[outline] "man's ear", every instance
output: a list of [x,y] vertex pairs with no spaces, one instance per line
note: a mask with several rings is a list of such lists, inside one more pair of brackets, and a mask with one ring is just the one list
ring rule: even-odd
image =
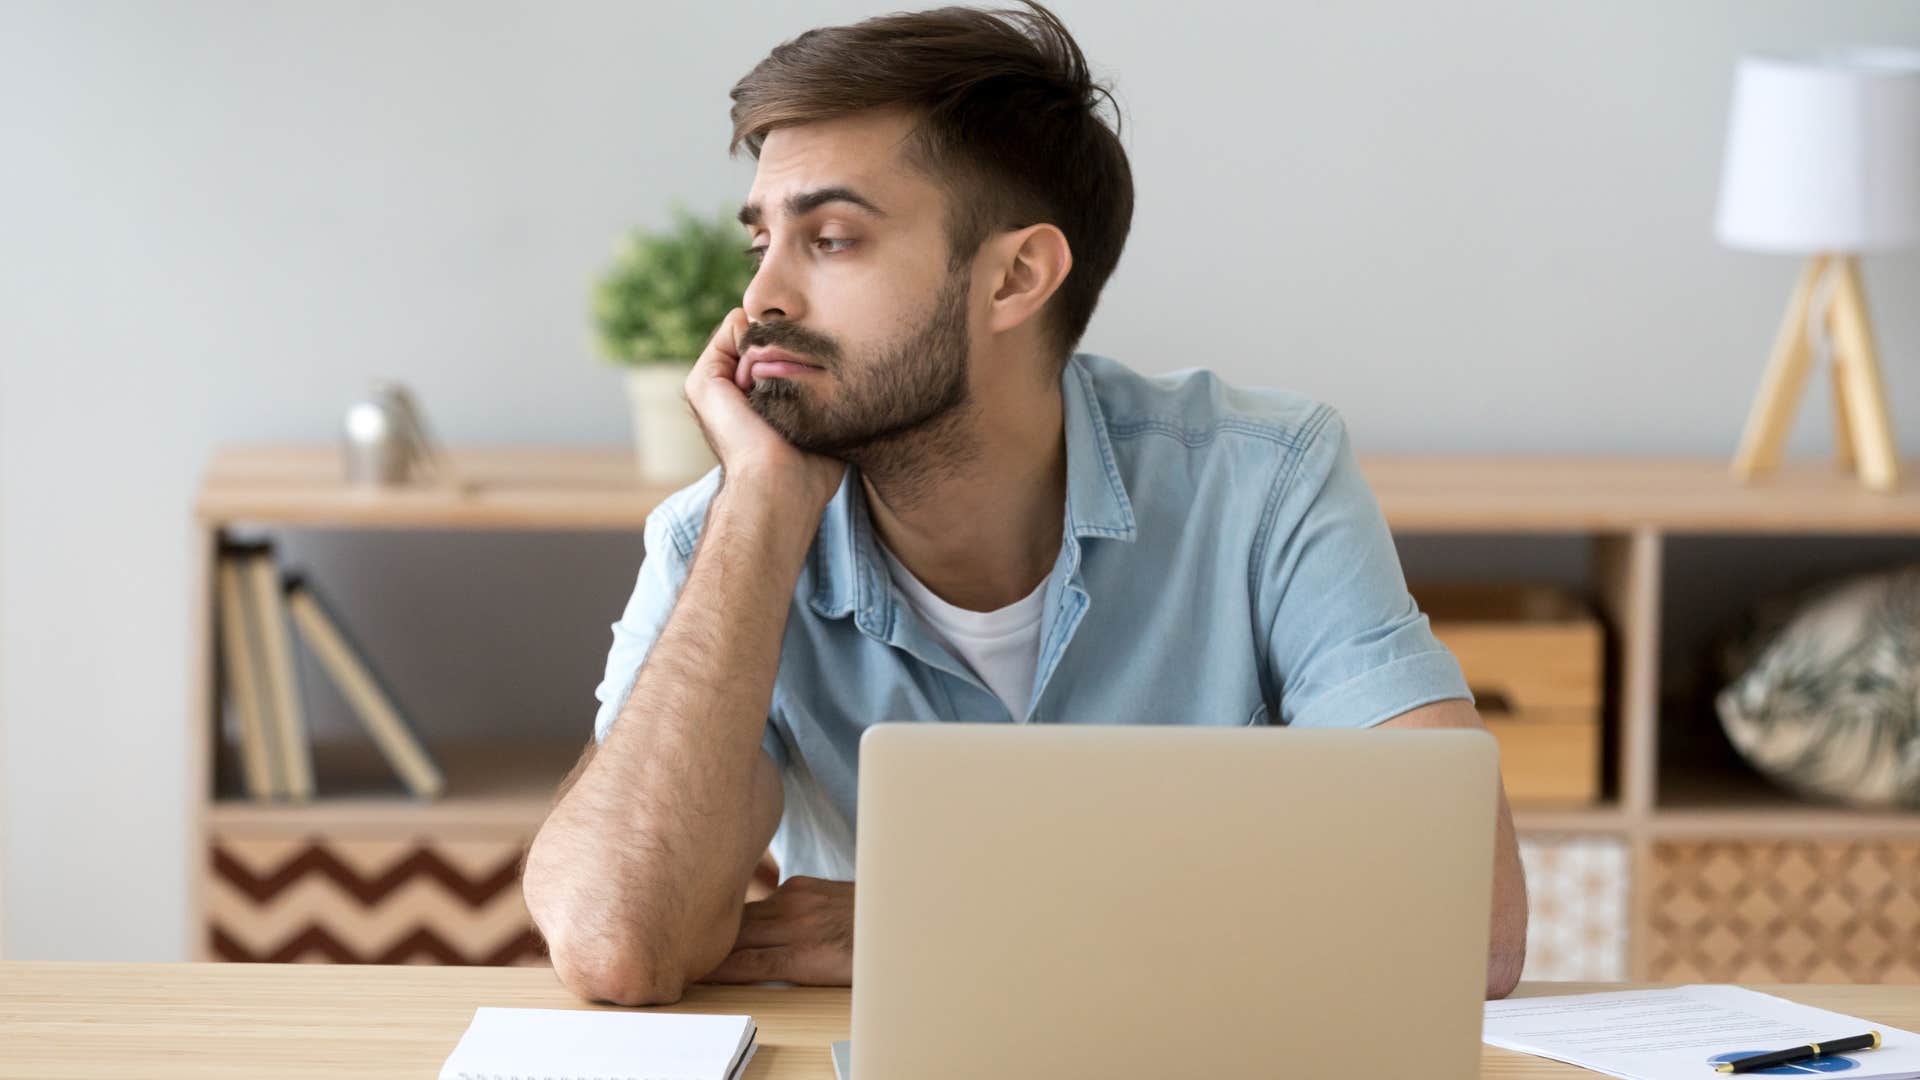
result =
[[1011,330],[1035,316],[1067,277],[1072,264],[1072,255],[1066,238],[1058,227],[1047,223],[1039,223],[994,239],[991,243],[997,269],[994,275],[988,323],[989,329],[995,333]]

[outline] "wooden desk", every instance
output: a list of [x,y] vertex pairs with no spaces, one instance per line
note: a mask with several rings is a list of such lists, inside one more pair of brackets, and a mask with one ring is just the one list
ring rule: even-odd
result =
[[[545,969],[211,964],[129,964],[0,962],[0,1076],[41,1080],[118,1075],[158,1078],[357,1077],[430,1077],[435,1075],[479,1005],[584,1008]],[[828,1043],[848,1036],[850,991],[837,989],[700,987],[672,1011],[749,1013],[760,1025],[761,1047],[748,1073],[749,1080],[833,1080]],[[1920,992],[1909,986],[1803,986],[1757,988],[1894,1027],[1920,1029]],[[1559,1064],[1485,1047],[1481,1076],[1506,1080],[1546,1080],[1596,1075]],[[1521,995],[1615,988],[1583,984],[1538,983],[1522,986]]]

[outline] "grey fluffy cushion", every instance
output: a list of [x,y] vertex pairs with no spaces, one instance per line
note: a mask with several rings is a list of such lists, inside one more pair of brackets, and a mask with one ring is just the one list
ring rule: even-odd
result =
[[1717,695],[1716,706],[1724,731],[1747,761],[1774,781],[1804,795],[1862,806],[1920,806],[1920,563],[1887,572],[1859,576],[1758,605],[1743,629],[1722,650],[1722,664],[1739,675]]

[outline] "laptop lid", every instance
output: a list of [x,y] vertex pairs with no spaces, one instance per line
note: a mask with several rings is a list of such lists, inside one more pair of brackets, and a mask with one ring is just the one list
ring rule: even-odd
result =
[[1154,726],[877,724],[861,739],[852,1038],[854,1075],[871,1078],[1064,1078],[1394,1075],[1476,1077],[1488,951],[1498,770],[1495,739],[1476,730],[1328,730]]

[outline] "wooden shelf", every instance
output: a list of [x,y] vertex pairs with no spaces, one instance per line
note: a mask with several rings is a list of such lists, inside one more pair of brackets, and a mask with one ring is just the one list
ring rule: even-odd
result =
[[1584,807],[1557,807],[1546,805],[1514,804],[1512,809],[1516,831],[1522,834],[1586,833],[1624,834],[1630,828],[1630,818],[1616,803],[1602,803]]
[[545,817],[559,783],[584,748],[584,743],[469,743],[430,747],[448,779],[442,796],[427,801],[411,797],[369,744],[324,745],[315,749],[316,798],[304,803],[262,803],[228,792],[204,805],[203,826],[213,830],[243,828],[254,832],[267,831],[341,833],[374,830],[386,835],[416,828],[443,834],[455,829],[534,831]]
[[1549,457],[1361,456],[1361,466],[1391,526],[1397,530],[1433,532],[1614,532],[1649,527],[1671,532],[1754,533],[1920,533],[1920,461],[1904,463],[1902,488],[1889,494],[1863,489],[1851,475],[1825,463],[1792,463],[1748,486],[1735,480],[1726,459]]
[[[1793,463],[1749,486],[1737,482],[1722,459],[1450,456],[1362,456],[1361,466],[1392,528],[1420,532],[1619,532],[1647,526],[1674,532],[1817,533],[1920,533],[1920,461],[1906,463],[1903,488],[1887,495],[1870,492],[1829,464]],[[453,449],[449,454],[474,487],[465,494],[422,486],[369,488],[347,485],[339,449],[312,445],[265,445],[222,448],[209,464],[195,509],[200,520],[211,525],[240,522],[317,527],[611,529],[640,527],[651,508],[680,485],[646,486],[637,479],[630,450],[623,447],[502,447]]]
[[253,446],[218,450],[208,467],[194,508],[199,521],[212,526],[239,523],[309,527],[495,529],[640,529],[653,506],[683,485],[644,485],[638,477],[630,449],[539,447],[462,448],[448,452],[470,489],[460,491],[417,484],[383,487],[348,485],[340,449],[310,446]]

